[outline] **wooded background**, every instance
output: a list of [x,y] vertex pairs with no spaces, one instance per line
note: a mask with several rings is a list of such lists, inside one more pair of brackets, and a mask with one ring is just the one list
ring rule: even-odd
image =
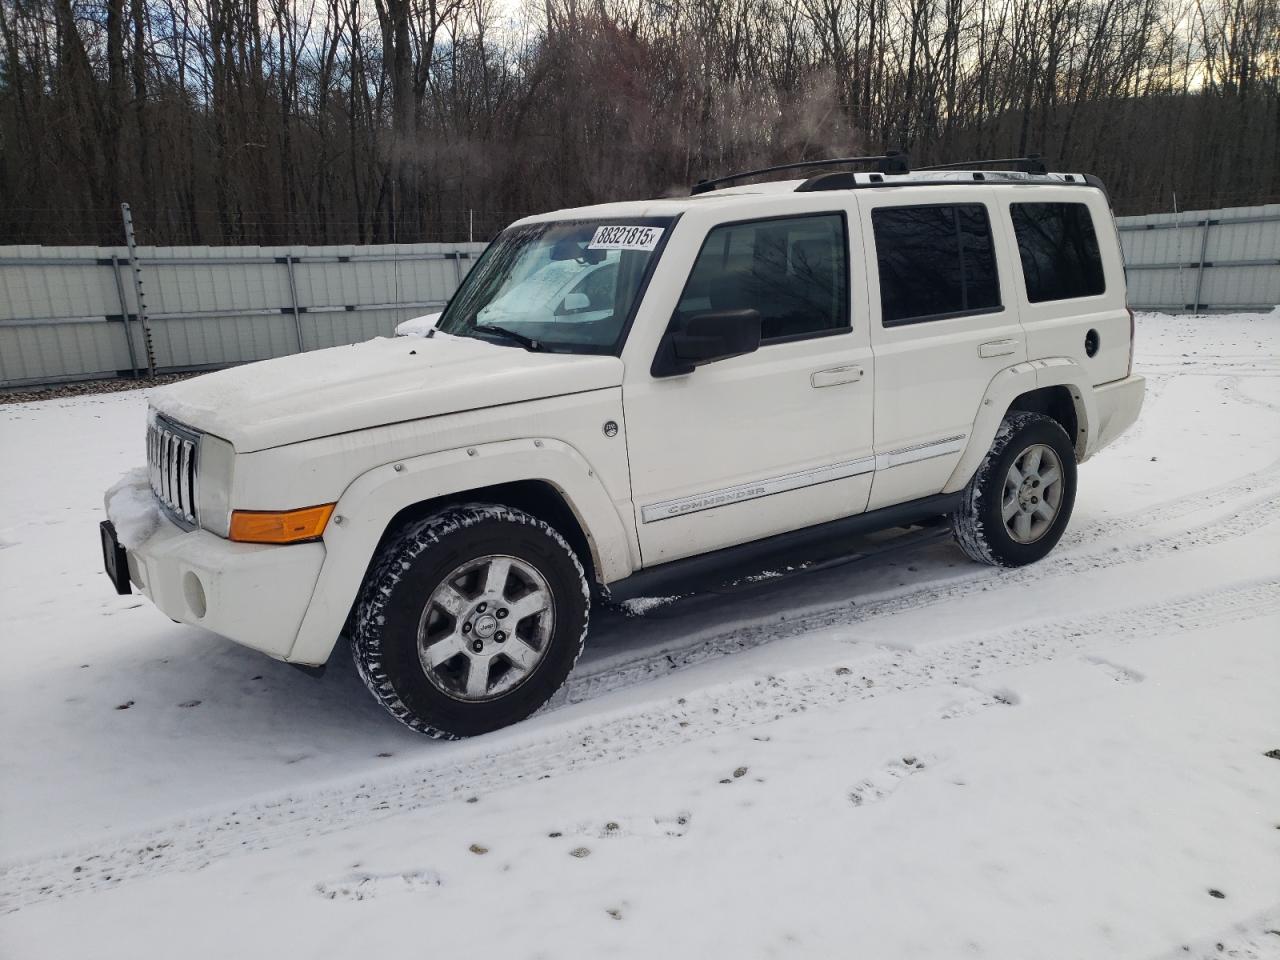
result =
[[584,203],[679,193],[700,177],[776,162],[904,148],[917,164],[1041,152],[1054,169],[1096,173],[1106,181],[1119,214],[1280,200],[1280,0],[548,0],[505,6],[482,0],[0,0],[0,243],[119,243],[119,201],[130,201],[143,244],[368,243],[467,239],[472,220],[479,241],[522,214]]

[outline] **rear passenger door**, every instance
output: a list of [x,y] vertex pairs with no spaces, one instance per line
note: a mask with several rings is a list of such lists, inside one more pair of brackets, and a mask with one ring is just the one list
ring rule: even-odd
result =
[[925,191],[888,188],[860,193],[862,227],[867,258],[870,323],[876,371],[874,430],[877,469],[868,510],[940,493],[959,459],[990,381],[1000,370],[1026,360],[1025,336],[1019,322],[1010,247],[998,241],[999,216],[991,187],[931,186]]

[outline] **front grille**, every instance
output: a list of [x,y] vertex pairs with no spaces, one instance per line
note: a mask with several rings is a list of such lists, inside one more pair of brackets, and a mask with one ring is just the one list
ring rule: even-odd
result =
[[192,431],[164,417],[157,415],[148,423],[147,442],[147,453],[150,487],[170,515],[183,526],[194,527],[198,522],[197,495],[199,434]]

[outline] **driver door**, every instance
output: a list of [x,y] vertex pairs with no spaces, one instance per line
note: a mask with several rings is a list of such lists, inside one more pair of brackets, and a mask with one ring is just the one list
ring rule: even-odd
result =
[[707,230],[672,317],[676,324],[699,312],[756,309],[762,317],[762,344],[757,352],[703,365],[686,375],[659,377],[629,364],[624,399],[633,496],[642,561],[645,567],[862,512],[867,506],[874,466],[872,438],[873,367],[866,319],[853,317],[851,297],[854,258],[844,209],[718,225]]

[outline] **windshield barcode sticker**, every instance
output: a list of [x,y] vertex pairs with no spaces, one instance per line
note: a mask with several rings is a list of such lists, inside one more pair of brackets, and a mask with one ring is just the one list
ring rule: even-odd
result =
[[663,228],[658,227],[631,225],[599,226],[587,248],[594,250],[618,250],[653,251],[664,233]]

